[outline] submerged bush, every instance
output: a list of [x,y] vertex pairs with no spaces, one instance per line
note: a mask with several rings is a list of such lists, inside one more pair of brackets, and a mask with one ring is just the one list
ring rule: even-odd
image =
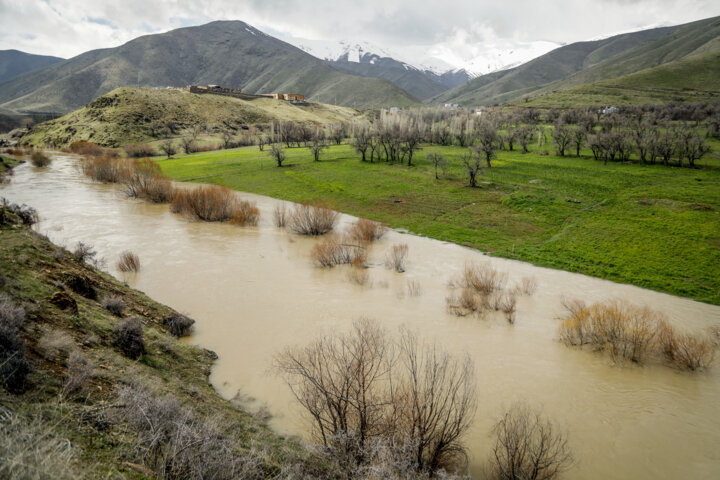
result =
[[381,223],[373,221],[363,218],[359,218],[348,231],[348,236],[358,241],[369,242],[380,239],[387,231],[387,226]]
[[365,248],[360,245],[351,243],[350,239],[344,237],[338,238],[334,237],[330,237],[315,245],[311,252],[311,256],[317,265],[323,267],[331,267],[342,264],[351,264],[355,266],[364,266],[367,260],[366,255]]
[[451,280],[450,285],[455,288],[461,288],[460,294],[452,295],[446,298],[447,309],[455,315],[462,316],[474,313],[481,314],[488,310],[503,310],[510,323],[514,323],[514,306],[514,295],[508,295],[503,299],[503,293],[507,280],[507,275],[496,270],[488,263],[479,264],[473,263],[467,263],[463,271],[458,277]]
[[97,157],[88,157],[84,158],[82,166],[84,174],[94,180],[105,183],[124,183],[131,179],[134,172],[134,160],[132,159],[109,157],[111,156],[101,156]]
[[316,236],[325,234],[332,231],[339,218],[339,213],[322,206],[318,206],[307,204],[299,204],[294,207],[287,219],[287,227],[295,233],[303,235]]
[[117,264],[118,270],[122,272],[135,272],[139,271],[140,267],[140,260],[138,255],[130,251],[125,251],[120,254],[120,259]]
[[127,178],[123,180],[126,194],[130,197],[144,199],[154,203],[167,203],[171,201],[173,197],[174,191],[171,181],[163,174],[159,165],[155,162],[149,159],[138,160],[131,164],[131,171]]
[[145,353],[145,349],[142,325],[141,319],[137,317],[132,317],[119,321],[113,329],[114,344],[122,351],[125,356],[134,360],[137,359]]
[[239,200],[234,192],[226,187],[212,185],[196,187],[191,189],[184,189],[176,191],[171,204],[171,212],[177,213],[200,220],[214,222],[222,222],[229,221],[242,225],[256,225],[259,219],[259,211],[254,202]]
[[36,167],[43,167],[48,166],[51,162],[51,158],[42,152],[38,151],[34,151],[31,156],[30,159],[31,164]]
[[286,223],[286,207],[284,203],[275,206],[274,213],[274,223],[276,227],[284,227]]
[[116,154],[113,150],[109,150],[94,143],[85,141],[79,141],[69,144],[68,150],[73,153],[86,156],[115,156]]
[[128,157],[140,158],[147,157],[152,157],[157,154],[156,150],[149,144],[130,144],[123,147]]
[[385,266],[390,269],[392,269],[399,273],[403,273],[405,270],[406,261],[409,249],[407,244],[396,244],[398,245],[393,245],[389,252],[387,253],[385,261]]

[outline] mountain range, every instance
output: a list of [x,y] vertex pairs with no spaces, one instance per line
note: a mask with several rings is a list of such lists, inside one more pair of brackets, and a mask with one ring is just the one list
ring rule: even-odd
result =
[[[585,103],[598,101],[639,102],[650,98],[683,100],[700,97],[686,92],[703,90],[702,98],[712,98],[720,87],[715,80],[720,64],[720,16],[683,25],[650,29],[561,46],[519,65],[515,62],[532,52],[550,49],[553,44],[538,42],[527,44],[521,52],[489,49],[469,62],[484,58],[485,68],[498,70],[480,75],[433,56],[411,62],[404,61],[388,50],[363,42],[324,42],[293,39],[296,46],[271,36],[241,21],[216,21],[201,26],[181,28],[166,33],[142,36],[116,48],[93,50],[66,60],[15,53],[5,64],[0,56],[0,70],[11,76],[0,83],[0,114],[68,113],[119,87],[158,87],[214,84],[241,89],[248,93],[302,93],[310,101],[366,109],[455,103],[471,107],[520,102],[538,106],[565,106],[577,99]],[[665,82],[664,93],[655,97],[630,93],[651,90],[669,74],[673,82]],[[698,72],[704,72],[702,85],[697,85]]]
[[0,50],[0,83],[20,75],[62,61],[62,58],[51,56],[36,55],[23,52],[16,50]]

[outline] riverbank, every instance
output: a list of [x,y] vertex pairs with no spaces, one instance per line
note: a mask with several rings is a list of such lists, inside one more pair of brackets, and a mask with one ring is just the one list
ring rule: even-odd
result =
[[[202,435],[202,428],[216,428],[212,441],[222,438],[223,460],[231,459],[236,470],[254,478],[268,478],[293,469],[315,477],[332,475],[331,468],[324,461],[272,432],[264,423],[219,396],[209,383],[208,376],[216,356],[213,352],[184,343],[170,334],[166,319],[178,316],[177,312],[130,288],[92,266],[77,260],[72,253],[51,243],[43,236],[35,233],[16,216],[6,211],[0,229],[0,312],[3,316],[3,342],[12,336],[7,329],[9,316],[24,317],[18,333],[25,346],[14,358],[26,357],[29,373],[23,382],[0,386],[0,432],[1,441],[0,476],[31,478],[155,478],[169,463],[157,459],[144,443],[147,432],[133,424],[127,395],[151,410],[159,405],[194,421],[185,425],[185,435]],[[130,316],[141,320],[145,352],[137,361],[126,357],[117,345],[115,328]],[[218,460],[212,446],[200,445],[193,454],[198,468]],[[113,315],[102,303],[110,296],[121,299],[124,307],[120,316]],[[154,446],[172,457],[173,453],[163,443]],[[157,422],[154,435],[164,427]],[[147,421],[160,422],[162,418],[154,417]]]
[[[315,162],[308,148],[286,148],[287,159],[281,168],[275,167],[267,152],[259,152],[257,147],[183,155],[159,160],[164,172],[174,180],[221,184],[235,189],[297,202],[322,200],[340,211],[388,223],[392,227],[474,248],[497,256],[526,261],[535,265],[581,273],[720,305],[720,173],[715,156],[704,159],[702,169],[675,168],[614,162],[605,166],[584,152],[581,158],[503,151],[479,179],[480,188],[467,188],[467,176],[458,157],[467,149],[433,146],[416,151],[411,169],[402,165],[362,162],[349,145],[339,145],[322,152],[320,162]],[[446,172],[436,181],[434,167],[426,154],[439,151],[450,161]]]

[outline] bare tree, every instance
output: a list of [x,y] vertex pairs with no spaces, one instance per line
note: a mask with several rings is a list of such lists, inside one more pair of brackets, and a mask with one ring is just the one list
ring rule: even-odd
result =
[[572,138],[572,132],[565,124],[557,123],[554,128],[552,132],[552,136],[555,143],[557,147],[558,152],[560,156],[565,156],[565,151],[570,143]]
[[496,157],[495,151],[498,149],[498,136],[496,128],[488,122],[483,122],[478,129],[477,136],[478,145],[473,148],[485,158],[487,167],[491,168],[491,160]]
[[169,158],[177,152],[177,149],[172,140],[168,139],[169,140],[166,140],[160,144],[160,150],[166,154],[168,159]]
[[566,437],[552,422],[541,417],[540,413],[532,410],[527,405],[520,403],[512,406],[493,428],[496,440],[491,461],[492,478],[499,480],[550,480],[556,478],[573,464],[573,460]]
[[478,173],[482,173],[482,168],[480,164],[481,157],[479,152],[469,149],[468,152],[460,156],[460,158],[469,176],[469,186],[473,188],[477,186],[477,182],[476,178]]
[[439,179],[438,172],[438,167],[444,175],[447,167],[448,163],[447,159],[440,153],[436,152],[431,152],[427,154],[426,158],[431,161],[434,167],[435,175],[435,179]]
[[361,154],[361,159],[364,163],[366,160],[366,151],[370,148],[371,138],[370,126],[366,122],[362,123],[354,124],[352,143],[356,152]]
[[347,135],[347,130],[344,124],[340,122],[336,123],[328,125],[328,136],[339,145],[341,144],[343,140]]
[[266,144],[267,144],[269,140],[267,136],[263,134],[259,134],[257,137],[257,143],[259,150],[260,151],[264,151],[264,148]]
[[468,429],[476,407],[476,384],[472,363],[469,358],[456,359],[435,345],[422,344],[414,334],[403,332],[397,340],[390,338],[376,322],[361,320],[355,322],[350,333],[320,337],[304,348],[288,349],[276,358],[276,367],[284,376],[297,400],[311,416],[314,436],[349,472],[374,461],[370,452],[376,444],[405,446],[415,471],[431,473],[452,465],[465,454],[460,440]]
[[571,141],[575,148],[577,157],[581,157],[580,156],[581,149],[587,138],[587,132],[582,128],[575,126],[572,130]]
[[282,167],[282,162],[286,159],[286,155],[281,145],[279,144],[273,144],[269,155],[277,162],[277,167]]
[[534,135],[534,129],[529,126],[522,126],[517,129],[517,134],[518,140],[521,145],[523,149],[523,153],[529,153],[528,144],[533,141]]
[[318,129],[314,134],[308,146],[314,157],[314,161],[318,162],[321,154],[322,150],[329,148],[326,142],[324,137]]
[[230,148],[232,141],[234,137],[234,133],[232,131],[228,130],[224,130],[221,135],[222,140],[223,144],[223,148],[226,149]]

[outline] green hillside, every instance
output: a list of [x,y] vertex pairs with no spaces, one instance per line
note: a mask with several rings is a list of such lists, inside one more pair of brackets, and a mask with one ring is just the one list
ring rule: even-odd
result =
[[551,93],[583,84],[620,77],[699,54],[717,51],[720,46],[720,16],[680,26],[659,28],[619,35],[602,40],[576,43],[559,48],[516,68],[479,77],[433,99],[434,103],[452,102],[468,106],[490,105],[515,101],[539,93]]
[[685,59],[610,80],[601,81],[535,97],[526,102],[521,100],[517,105],[546,108],[563,108],[602,105],[637,105],[670,102],[683,102],[720,101],[720,52],[716,52],[691,56]]
[[77,141],[90,141],[101,145],[115,147],[125,144],[145,141],[152,137],[152,126],[173,123],[178,130],[201,125],[210,131],[230,128],[236,129],[257,124],[266,124],[275,119],[291,120],[321,124],[340,121],[347,121],[360,116],[360,112],[349,108],[314,103],[295,105],[288,102],[266,98],[246,100],[231,97],[205,94],[195,94],[185,91],[166,89],[152,89],[120,88],[96,99],[86,106],[57,119],[37,125],[23,138],[23,143],[36,146],[58,147]]
[[139,37],[119,47],[91,51],[65,61],[22,75],[0,85],[0,107],[17,112],[70,112],[119,87],[157,87],[213,84],[242,89],[249,93],[287,92],[304,94],[309,100],[329,102],[359,108],[390,106],[410,106],[418,104],[417,100],[400,88],[385,80],[350,75],[337,70],[297,48],[270,36],[240,21],[219,21],[196,27],[181,28],[162,34]]

